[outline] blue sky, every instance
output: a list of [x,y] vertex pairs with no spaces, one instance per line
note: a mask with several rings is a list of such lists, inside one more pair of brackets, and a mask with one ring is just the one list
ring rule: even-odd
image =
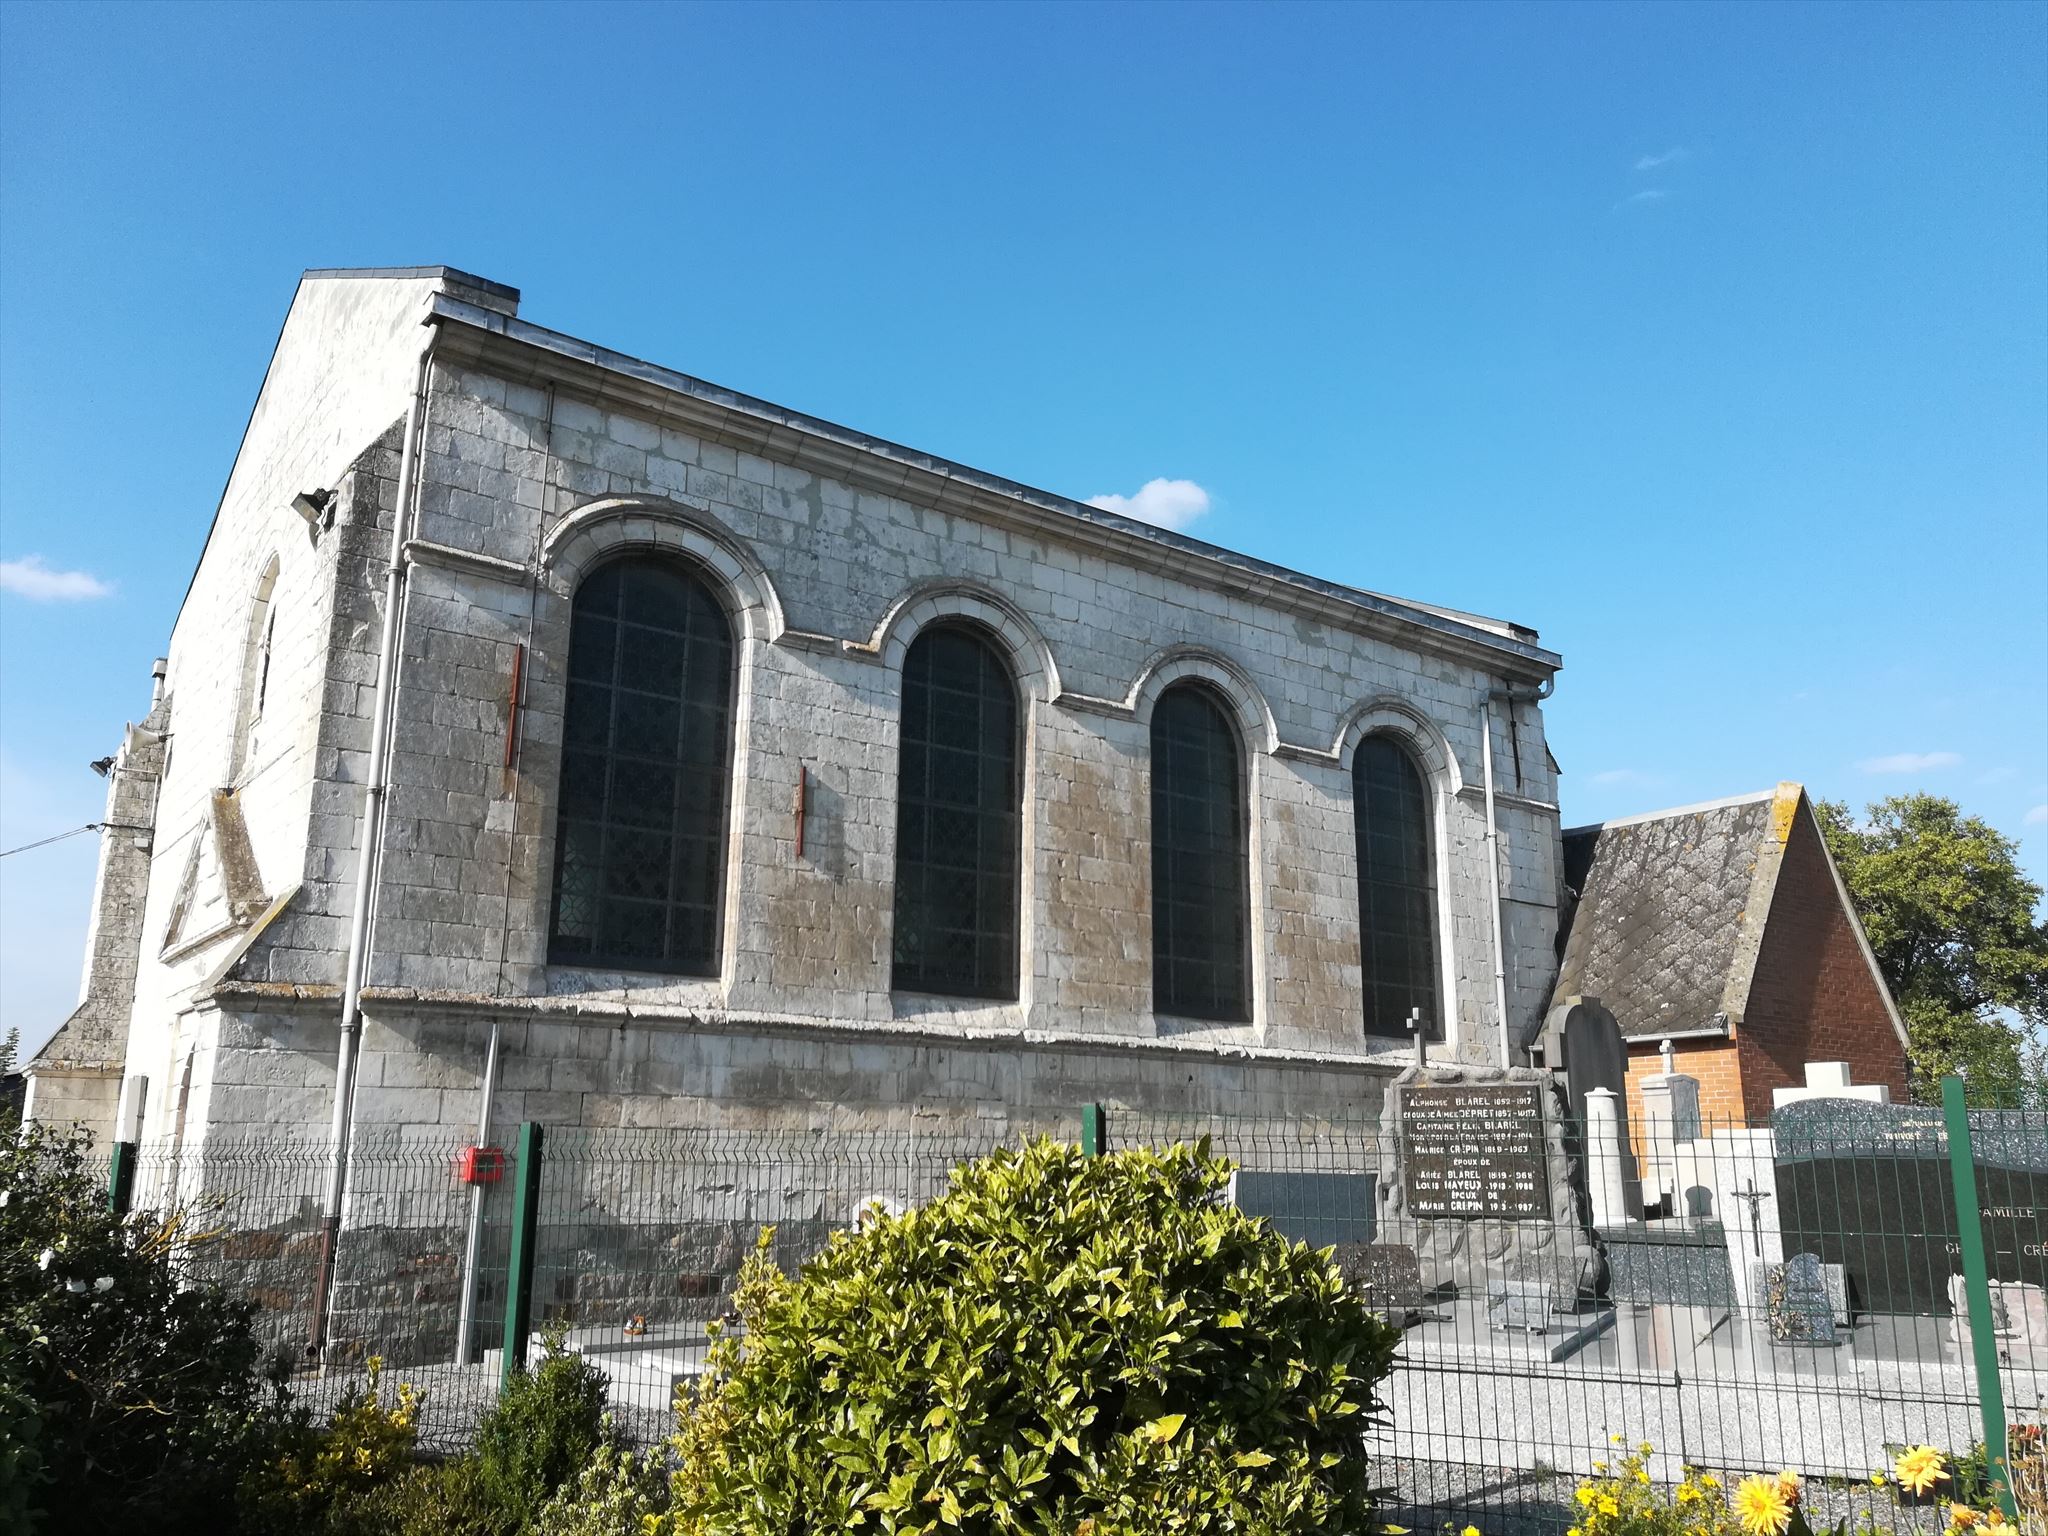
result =
[[[1854,801],[1921,787],[1950,795],[2018,838],[2036,879],[2048,870],[2048,6],[1327,7],[47,7],[15,0],[0,30],[0,848],[96,818],[103,784],[85,769],[138,713],[300,269],[448,262],[521,287],[529,318],[823,416],[1073,496],[1135,495],[1152,480],[1192,482],[1159,507],[1200,536],[1340,581],[1519,619],[1567,658],[1548,716],[1568,824],[1755,789],[1787,777]],[[89,836],[0,862],[0,1017],[39,1042],[75,995],[94,856]]]

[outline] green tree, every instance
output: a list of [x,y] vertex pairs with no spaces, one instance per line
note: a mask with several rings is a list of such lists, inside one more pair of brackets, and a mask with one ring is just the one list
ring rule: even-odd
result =
[[1869,805],[1860,825],[1842,802],[1817,801],[1818,816],[1882,971],[1907,1023],[1916,1096],[1934,1096],[1941,1076],[1961,1070],[1972,1086],[1973,1097],[1988,1102],[2048,1102],[2048,924],[2039,917],[2043,890],[2018,868],[2015,842],[1945,798],[1923,793],[1888,798]]

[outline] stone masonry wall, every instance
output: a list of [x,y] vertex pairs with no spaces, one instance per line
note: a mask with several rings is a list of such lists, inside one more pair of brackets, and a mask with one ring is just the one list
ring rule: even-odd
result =
[[[1363,1038],[1348,753],[1365,730],[1394,731],[1414,752],[1434,790],[1448,1056],[1481,1059],[1492,1050],[1492,967],[1476,723],[1491,676],[1472,665],[1262,607],[1193,579],[1184,582],[846,486],[567,397],[543,392],[454,366],[436,366],[423,463],[419,559],[412,565],[370,984],[392,998],[541,998],[603,1014],[1095,1035],[1390,1060],[1406,1042]],[[698,562],[729,600],[742,639],[722,974],[686,981],[545,965],[569,602],[579,575],[608,550],[663,547]],[[970,1004],[891,994],[889,969],[899,663],[918,625],[955,614],[983,622],[1010,650],[1027,703],[1023,996],[1014,1004]],[[1254,1023],[1201,1027],[1150,1013],[1149,703],[1177,676],[1209,679],[1239,710],[1253,802]],[[394,444],[360,459],[345,517],[305,882],[289,916],[250,951],[237,976],[277,987],[337,984],[367,731],[366,657],[375,651],[372,549],[388,534]],[[1518,708],[1520,780],[1506,720],[1495,719],[1512,1012],[1521,1035],[1547,1000],[1555,917],[1555,790],[1535,706]],[[504,768],[512,668],[526,648],[517,764]],[[810,781],[804,855],[796,855],[793,810],[799,769]],[[373,1116],[382,1084],[364,1083],[362,1109]]]
[[[290,893],[310,860],[324,868],[326,855],[307,851],[318,832],[310,818],[315,779],[335,775],[336,764],[318,765],[339,541],[331,531],[315,537],[290,505],[295,494],[335,487],[355,459],[403,413],[414,363],[427,335],[420,322],[439,281],[421,276],[355,280],[309,274],[300,284],[171,637],[167,684],[178,727],[164,769],[141,933],[126,1071],[150,1078],[147,1137],[175,1135],[182,1097],[196,1126],[205,1125],[207,1043],[187,1012],[192,999],[246,939],[252,917],[246,912],[205,943],[166,943],[169,921],[196,844],[211,837],[217,793],[231,791],[250,866],[239,872],[268,897]],[[246,762],[234,766],[235,723],[248,702],[252,608],[265,571],[275,561],[267,699]],[[192,1066],[190,1095],[180,1090]]]

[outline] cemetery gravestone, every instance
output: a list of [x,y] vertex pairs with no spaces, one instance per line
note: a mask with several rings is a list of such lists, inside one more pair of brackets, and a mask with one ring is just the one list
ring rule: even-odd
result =
[[1550,1214],[1540,1091],[1537,1087],[1505,1084],[1415,1085],[1401,1090],[1403,1147],[1411,1214],[1420,1217],[1536,1219]]
[[1339,1248],[1336,1257],[1343,1279],[1364,1295],[1370,1307],[1391,1314],[1419,1309],[1425,1299],[1418,1256],[1414,1249],[1402,1244],[1378,1243]]
[[1834,1311],[1820,1260],[1811,1253],[1797,1253],[1780,1265],[1769,1267],[1765,1288],[1766,1317],[1773,1342],[1793,1344],[1832,1345],[1838,1341]]
[[1627,1076],[1626,1044],[1616,1020],[1604,1009],[1582,1007],[1572,1011],[1566,1021],[1563,1036],[1568,1099],[1581,1125],[1585,1122],[1587,1095],[1593,1089],[1606,1088],[1625,1100]]
[[[1950,1278],[1962,1268],[1955,1228],[1954,1185],[1941,1109],[1820,1097],[1786,1105],[1772,1113],[1781,1232],[1786,1250],[1806,1252],[1846,1268],[1851,1304],[1861,1311],[1950,1315]],[[1992,1281],[2038,1281],[2048,1266],[2048,1136],[2043,1136],[2038,1112],[1972,1110],[1970,1121],[1988,1269]]]
[[1408,1242],[1419,1256],[1421,1286],[1427,1291],[1448,1284],[1485,1293],[1505,1279],[1544,1280],[1567,1307],[1600,1277],[1600,1262],[1582,1218],[1581,1202],[1563,1137],[1568,1115],[1556,1076],[1539,1068],[1444,1065],[1406,1068],[1386,1097],[1380,1138],[1382,1203],[1381,1240]]

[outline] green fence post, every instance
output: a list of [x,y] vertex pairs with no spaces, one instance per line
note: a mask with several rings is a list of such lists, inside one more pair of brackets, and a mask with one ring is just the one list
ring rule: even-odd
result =
[[501,1391],[526,1363],[532,1316],[533,1290],[542,1166],[543,1127],[537,1122],[522,1123],[518,1143],[515,1194],[506,1292],[501,1375]]
[[1103,1155],[1106,1141],[1104,1109],[1098,1102],[1082,1106],[1081,1127],[1081,1149],[1084,1156],[1092,1158]]
[[1963,1079],[1948,1075],[1941,1085],[1956,1209],[1956,1228],[1965,1282],[1975,1373],[1987,1457],[2006,1468],[1999,1498],[2008,1518],[2016,1522],[2018,1514],[2012,1491],[2005,1406],[1989,1287],[1988,1269]]
[[135,1142],[117,1141],[112,1143],[108,1185],[108,1209],[116,1216],[126,1215],[131,1208],[138,1146]]

